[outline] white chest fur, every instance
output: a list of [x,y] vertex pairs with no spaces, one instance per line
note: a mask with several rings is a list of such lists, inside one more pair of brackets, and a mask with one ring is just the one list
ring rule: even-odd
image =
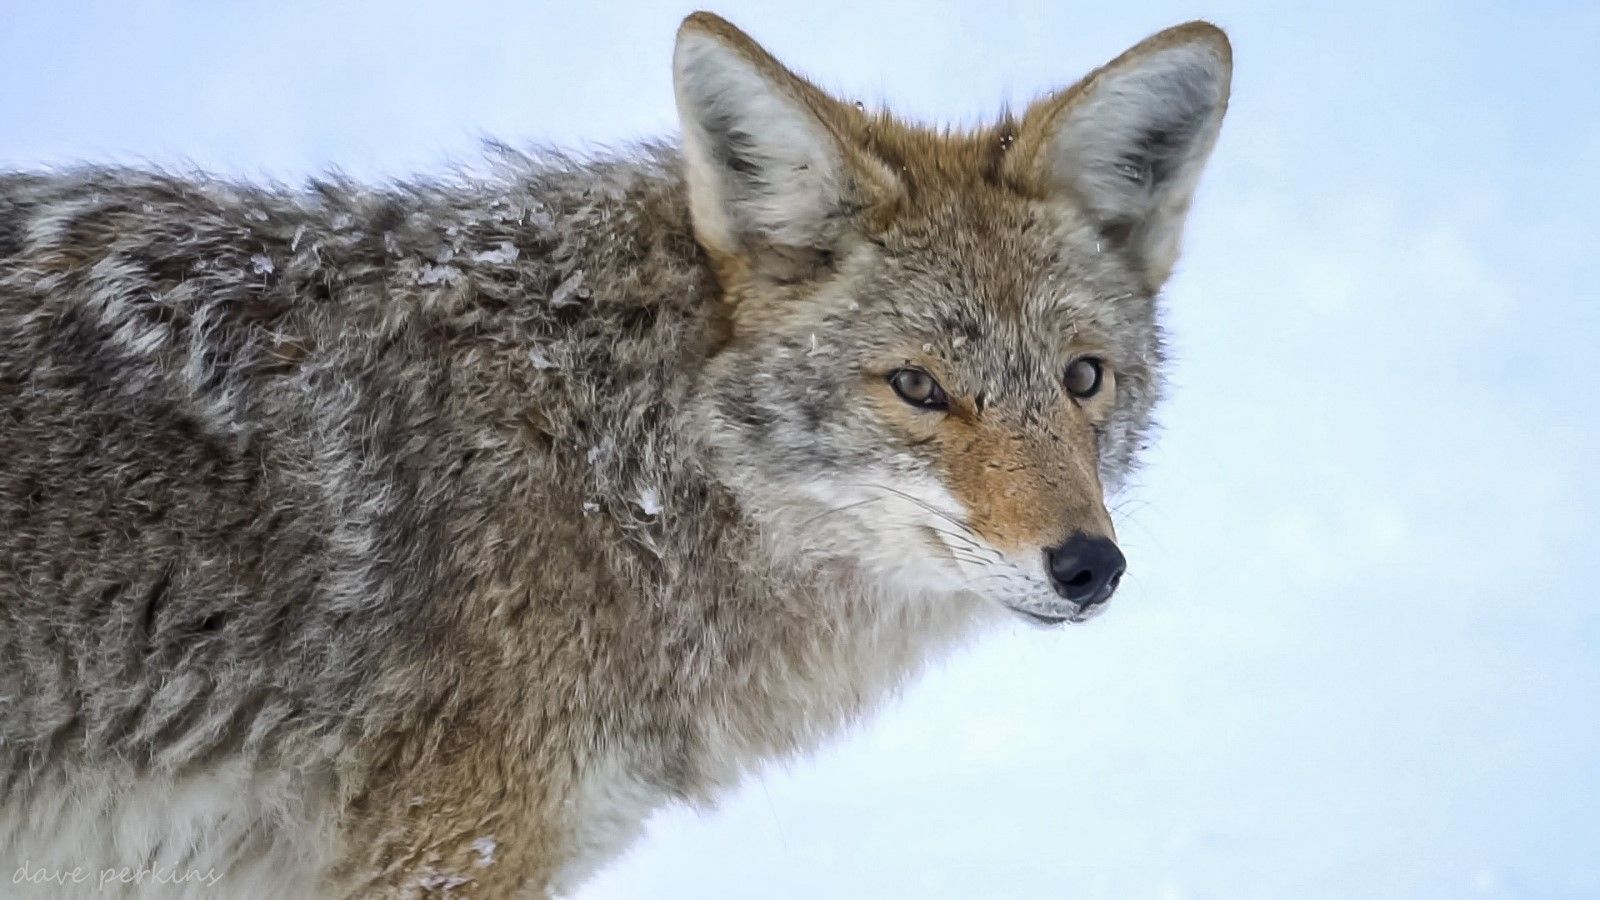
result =
[[312,898],[323,866],[329,861],[332,836],[326,810],[303,781],[284,775],[248,774],[240,764],[228,764],[191,777],[134,777],[130,771],[113,769],[44,778],[30,787],[25,796],[0,808],[0,894],[7,897],[164,898],[226,897],[247,900],[289,897]]
[[624,850],[642,831],[646,820],[654,810],[668,801],[667,793],[635,775],[619,758],[607,756],[593,761],[584,773],[570,802],[574,825],[570,856],[551,881],[555,896],[566,896]]

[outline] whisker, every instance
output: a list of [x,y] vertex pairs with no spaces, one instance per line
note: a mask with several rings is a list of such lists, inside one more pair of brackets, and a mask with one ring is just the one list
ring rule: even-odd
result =
[[991,564],[991,561],[987,560],[967,554],[965,555],[957,551],[949,551],[951,557],[960,561],[979,566],[987,566]]
[[826,516],[846,511],[872,503],[882,501],[885,497],[873,497],[825,510],[802,521],[797,527],[805,527]]
[[998,553],[964,536],[931,526],[923,525],[928,530],[958,542],[958,546],[976,552],[1000,558]]
[[966,523],[908,493],[889,486],[870,483],[861,483],[853,486],[872,488],[886,491],[904,498],[933,513],[947,520],[964,531],[970,531],[970,526]]

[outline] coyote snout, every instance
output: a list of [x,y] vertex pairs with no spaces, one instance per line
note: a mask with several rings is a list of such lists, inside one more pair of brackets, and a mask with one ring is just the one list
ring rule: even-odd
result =
[[1098,610],[1114,593],[1126,568],[1125,558],[1115,543],[1108,538],[1091,536],[1078,532],[1061,544],[1045,550],[1046,566],[1054,589],[1059,596],[1076,606],[1079,618]]

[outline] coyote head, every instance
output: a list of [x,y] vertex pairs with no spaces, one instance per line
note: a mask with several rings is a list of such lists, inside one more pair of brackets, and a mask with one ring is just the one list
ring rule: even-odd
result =
[[976,592],[1038,622],[1082,621],[1108,600],[1125,568],[1103,497],[1134,464],[1157,392],[1161,347],[1153,303],[1175,262],[1183,219],[1227,105],[1231,68],[1230,43],[1216,27],[1198,21],[1154,35],[1080,81],[987,128],[960,135],[923,129],[831,97],[790,71],[726,21],[702,12],[687,18],[679,33],[673,67],[695,235],[711,261],[729,307],[728,339],[704,372],[700,409],[723,476],[772,541],[797,552],[849,559],[872,577],[921,592]]

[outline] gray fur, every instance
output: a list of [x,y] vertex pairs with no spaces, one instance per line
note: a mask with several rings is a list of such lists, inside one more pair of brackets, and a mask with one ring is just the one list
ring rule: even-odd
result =
[[[452,609],[439,601],[488,576],[495,531],[531,518],[550,528],[619,533],[618,558],[603,563],[617,578],[649,583],[664,545],[701,536],[695,527],[665,530],[636,503],[651,488],[675,509],[702,504],[708,490],[672,421],[705,348],[704,318],[712,303],[665,150],[633,158],[583,166],[503,156],[506,175],[486,182],[370,190],[332,182],[298,194],[128,170],[88,169],[57,176],[7,176],[0,184],[0,226],[12,240],[0,280],[0,403],[4,403],[0,511],[5,523],[0,638],[8,783],[66,745],[178,768],[220,753],[274,754],[308,736],[332,733],[356,720],[377,731],[393,723],[372,694],[381,653],[444,655]],[[549,302],[559,285],[581,277],[566,306]]]

